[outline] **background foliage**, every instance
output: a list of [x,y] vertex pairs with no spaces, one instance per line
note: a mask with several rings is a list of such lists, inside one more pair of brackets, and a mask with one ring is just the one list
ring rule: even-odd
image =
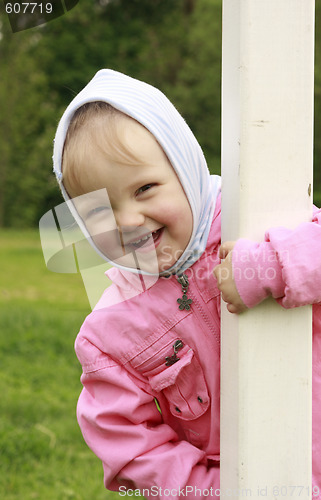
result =
[[[190,125],[204,150],[211,172],[220,172],[220,85],[221,63],[221,0],[80,0],[77,6],[63,16],[42,26],[13,34],[5,14],[1,15],[0,64],[0,227],[17,227],[36,226],[41,216],[61,200],[51,169],[52,141],[57,123],[63,111],[72,98],[101,67],[108,67],[122,71],[161,88],[174,103]],[[316,88],[315,197],[316,203],[321,203],[321,135],[321,31],[317,31]],[[321,0],[317,0],[317,28],[321,20]]]
[[60,274],[52,273],[46,269],[37,229],[29,230],[2,229],[0,243],[0,262],[6,262],[1,271],[0,290],[0,342],[1,364],[0,390],[1,396],[0,429],[0,500],[108,500],[120,498],[118,494],[105,491],[103,483],[102,464],[89,449],[83,440],[76,418],[76,404],[81,388],[80,378],[81,368],[75,355],[73,346],[75,336],[90,309],[80,274]]

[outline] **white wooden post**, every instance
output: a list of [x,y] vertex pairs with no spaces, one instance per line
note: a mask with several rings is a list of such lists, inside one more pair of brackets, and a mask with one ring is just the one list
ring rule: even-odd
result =
[[[283,225],[292,228],[311,218],[312,208],[313,118],[314,44],[314,0],[223,0],[222,173],[222,242],[243,237],[262,242],[266,228]],[[221,440],[221,496],[231,498],[306,498],[311,497],[311,357],[311,306],[286,311],[270,298],[255,308],[237,316],[228,313],[222,302]]]

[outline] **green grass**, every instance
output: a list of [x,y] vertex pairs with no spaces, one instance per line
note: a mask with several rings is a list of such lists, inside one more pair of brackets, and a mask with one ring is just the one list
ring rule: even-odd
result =
[[75,355],[73,346],[75,337],[84,318],[90,311],[88,301],[80,275],[50,273],[44,265],[38,231],[1,231],[0,233],[0,353],[1,359],[0,391],[1,397],[0,426],[0,498],[6,500],[99,500],[120,498],[119,494],[109,492],[104,489],[101,463],[87,447],[82,438],[75,416],[76,405],[81,386],[79,379],[82,370]]

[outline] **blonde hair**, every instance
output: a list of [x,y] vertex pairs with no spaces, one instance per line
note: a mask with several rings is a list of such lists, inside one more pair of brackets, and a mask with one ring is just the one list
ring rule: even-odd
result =
[[94,158],[95,154],[97,150],[101,152],[110,160],[118,164],[133,165],[137,165],[142,162],[131,150],[124,140],[124,131],[125,120],[135,121],[135,120],[107,103],[102,101],[89,102],[77,109],[71,121],[67,132],[63,150],[62,165],[62,181],[67,191],[74,196],[85,193],[88,180],[92,178],[89,158]]

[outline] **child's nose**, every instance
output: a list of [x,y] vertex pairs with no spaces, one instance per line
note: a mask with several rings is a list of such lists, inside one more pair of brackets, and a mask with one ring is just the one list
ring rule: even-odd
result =
[[117,226],[123,230],[121,231],[126,231],[127,226],[131,231],[133,227],[136,227],[144,225],[145,219],[144,215],[140,212],[136,210],[132,209],[127,209],[129,210],[122,210],[118,211],[114,214],[115,216]]

